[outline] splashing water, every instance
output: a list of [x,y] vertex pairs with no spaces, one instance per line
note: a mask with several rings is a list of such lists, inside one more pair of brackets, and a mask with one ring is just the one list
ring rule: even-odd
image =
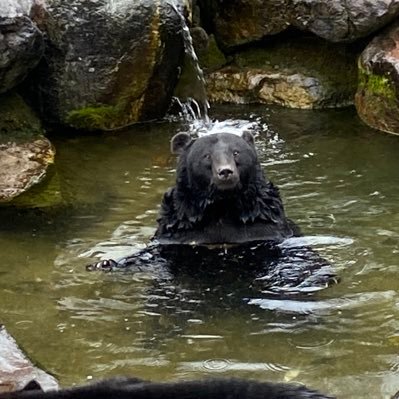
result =
[[250,131],[254,136],[258,135],[260,131],[268,131],[270,130],[267,124],[259,118],[253,120],[239,119],[227,119],[222,121],[216,120],[212,120],[207,116],[206,120],[202,118],[200,110],[201,109],[197,101],[191,98],[184,102],[182,102],[176,98],[174,100],[179,106],[181,110],[179,114],[179,118],[182,118],[186,123],[183,130],[193,136],[199,137],[210,134],[219,133],[229,133],[241,136],[244,131]]
[[203,126],[205,126],[211,123],[208,115],[207,114],[205,120],[202,116],[201,112],[201,108],[198,102],[193,98],[188,98],[183,102],[178,98],[174,96],[173,100],[180,108],[179,117],[188,122],[197,121],[201,121]]
[[206,91],[206,84],[203,71],[200,66],[199,61],[194,48],[191,34],[182,11],[179,11],[178,6],[172,1],[169,3],[179,17],[181,21],[182,30],[185,52],[190,61],[195,73],[195,78],[198,84],[197,89],[196,98],[190,97],[183,101],[176,97],[173,99],[180,109],[179,117],[183,119],[187,124],[185,131],[194,136],[200,137],[205,135],[217,133],[228,133],[240,135],[245,131],[249,131],[255,136],[261,131],[269,131],[269,127],[258,119],[253,121],[237,119],[229,119],[222,121],[217,120],[213,121],[209,118],[208,111],[210,107]]

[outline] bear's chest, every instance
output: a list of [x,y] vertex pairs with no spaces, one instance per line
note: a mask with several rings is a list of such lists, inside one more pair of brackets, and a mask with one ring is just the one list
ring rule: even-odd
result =
[[227,218],[220,217],[207,223],[202,223],[189,230],[181,230],[156,238],[162,244],[176,244],[199,245],[213,245],[236,244],[240,244],[258,241],[272,241],[278,243],[294,234],[288,225],[283,225],[277,226],[271,223],[262,222],[246,223],[240,223]]

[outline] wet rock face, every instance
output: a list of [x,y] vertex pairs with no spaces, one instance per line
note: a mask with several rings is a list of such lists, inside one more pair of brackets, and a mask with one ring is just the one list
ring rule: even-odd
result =
[[[32,80],[31,94],[39,105],[42,116],[50,122],[90,130],[100,129],[105,130],[119,128],[134,122],[152,119],[162,116],[167,108],[176,80],[183,50],[183,44],[181,36],[181,18],[169,2],[158,0],[133,1],[125,0],[68,0],[47,0],[46,13],[42,19],[41,26],[46,32],[48,40],[46,48],[45,59],[39,66]],[[184,7],[184,1],[176,1],[179,10]]]
[[15,340],[7,331],[3,325],[0,325],[0,393],[25,389],[28,384],[33,385],[36,389],[40,388],[45,391],[50,390],[55,390],[59,388],[58,384],[54,377],[40,369],[34,366],[31,362],[18,346]]
[[44,48],[42,34],[35,24],[29,17],[31,10],[34,5],[34,0],[1,0],[0,11],[0,93],[7,91],[22,81],[30,70],[36,66],[42,56]]
[[310,1],[306,0],[291,0],[289,6],[292,10],[292,16],[290,22],[296,27],[310,31],[323,38],[333,42],[346,41],[352,41],[359,38],[364,37],[382,27],[399,15],[399,0],[393,0],[314,0]]
[[399,134],[399,27],[399,23],[395,23],[393,26],[373,39],[363,52],[358,62],[359,72],[359,85],[355,99],[355,104],[359,115],[364,122],[374,128],[390,133]]
[[216,38],[223,48],[228,48],[258,40],[267,35],[279,33],[284,30],[287,26],[285,11],[287,0],[272,0],[268,1],[258,0],[236,0],[230,1],[222,0],[218,0],[213,3],[214,13],[213,23],[214,25]]
[[283,31],[289,26],[293,26],[302,30],[306,30],[332,42],[351,41],[367,35],[385,25],[399,15],[399,0],[380,0],[376,1],[364,0],[272,0],[265,1],[260,0],[201,0],[203,10],[208,10],[208,17],[212,22],[218,42],[225,48],[228,48],[258,40],[268,35],[272,35]]

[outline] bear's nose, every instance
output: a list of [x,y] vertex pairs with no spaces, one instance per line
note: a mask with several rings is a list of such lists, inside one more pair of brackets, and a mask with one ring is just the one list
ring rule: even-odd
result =
[[218,174],[221,179],[227,179],[233,174],[233,170],[229,168],[221,168],[220,170],[219,168]]

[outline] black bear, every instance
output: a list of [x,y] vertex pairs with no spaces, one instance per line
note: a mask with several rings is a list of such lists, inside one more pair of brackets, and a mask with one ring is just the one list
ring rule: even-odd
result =
[[296,248],[279,246],[285,239],[301,235],[299,228],[286,217],[282,201],[277,187],[264,176],[258,159],[252,133],[245,132],[240,136],[228,133],[214,133],[193,140],[188,134],[180,133],[171,139],[171,152],[179,155],[175,185],[164,194],[158,219],[158,225],[151,247],[118,261],[106,260],[88,266],[88,270],[110,270],[114,268],[139,267],[157,263],[167,267],[173,274],[177,272],[200,273],[202,277],[222,269],[232,271],[244,268],[269,289],[287,292],[309,291],[321,289],[337,281],[336,276],[329,263],[308,247]]
[[163,199],[155,238],[162,244],[186,244],[193,245],[216,244],[239,244],[257,241],[267,241],[280,242],[284,239],[299,234],[299,229],[286,217],[278,188],[265,178],[258,160],[252,133],[244,132],[242,137],[227,133],[210,134],[193,141],[188,134],[180,133],[174,136],[171,141],[171,152],[179,155],[177,171],[176,185],[166,192]]
[[242,399],[335,399],[331,396],[327,396],[303,386],[236,379],[215,379],[160,383],[141,381],[135,378],[114,378],[89,385],[57,391],[44,392],[40,390],[30,390],[4,393],[0,394],[0,399],[118,399]]

